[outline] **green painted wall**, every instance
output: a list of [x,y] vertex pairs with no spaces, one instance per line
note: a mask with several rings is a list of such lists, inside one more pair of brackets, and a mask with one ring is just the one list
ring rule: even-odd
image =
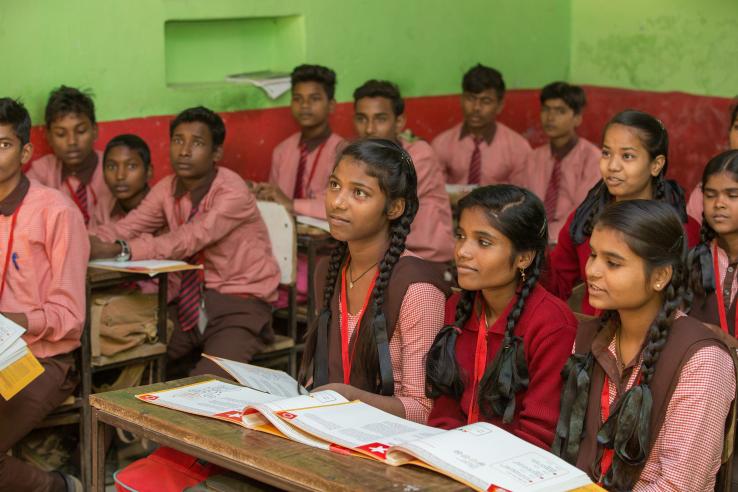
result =
[[[271,102],[260,90],[217,82],[218,75],[243,62],[243,70],[258,69],[289,70],[298,62],[322,63],[335,69],[339,74],[338,101],[348,101],[354,88],[370,77],[389,78],[399,83],[406,96],[418,96],[457,93],[463,71],[478,61],[500,68],[511,88],[534,88],[552,80],[565,78],[569,71],[569,2],[529,0],[401,0],[65,0],[36,0],[32,1],[0,0],[0,45],[4,46],[0,94],[23,97],[35,121],[40,123],[47,93],[60,83],[93,89],[100,121],[174,113],[189,105],[202,104],[224,111],[287,105],[288,95]],[[211,43],[197,43],[195,37],[212,32]],[[167,52],[177,54],[179,59],[166,61]],[[261,35],[266,40],[263,46],[257,42]],[[181,21],[204,21],[196,25]]]
[[704,95],[732,97],[738,94],[738,0],[617,0],[571,0],[571,68],[569,79],[578,83],[658,91],[681,91]]

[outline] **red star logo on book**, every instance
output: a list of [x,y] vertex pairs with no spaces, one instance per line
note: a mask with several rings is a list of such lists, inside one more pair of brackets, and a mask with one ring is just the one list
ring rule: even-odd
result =
[[390,447],[380,443],[376,442],[361,446],[357,448],[368,453],[369,454],[382,460],[386,459],[386,454]]
[[242,415],[240,411],[235,410],[233,411],[228,411],[216,414],[214,417],[238,423],[240,423]]

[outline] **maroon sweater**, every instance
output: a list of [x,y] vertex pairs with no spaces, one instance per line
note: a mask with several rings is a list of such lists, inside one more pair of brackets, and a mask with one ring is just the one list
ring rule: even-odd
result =
[[[558,243],[551,252],[548,259],[549,270],[540,280],[547,290],[561,299],[567,300],[571,294],[573,287],[586,279],[585,271],[586,263],[591,252],[590,247],[589,237],[582,243],[576,246],[569,231],[575,212],[571,213],[559,234]],[[700,224],[690,216],[684,227],[689,248],[693,247],[699,242],[700,232]],[[595,309],[588,303],[588,292],[585,290],[580,312],[590,315],[595,315]]]
[[[501,418],[487,420],[480,411],[480,417],[544,449],[550,448],[559,414],[559,406],[562,383],[560,372],[572,351],[576,334],[577,322],[567,305],[540,286],[536,286],[529,296],[515,329],[515,334],[523,339],[524,350],[530,378],[528,389],[517,395],[514,419],[508,424],[503,424]],[[466,425],[472,390],[469,381],[473,375],[473,370],[479,318],[475,311],[465,325],[456,342],[456,358],[465,377],[465,389],[460,401],[445,395],[436,399],[428,421],[428,425],[448,429]],[[509,313],[517,300],[516,295],[488,332],[487,363],[491,363],[501,346]],[[458,295],[448,300],[446,311],[446,323],[453,323]]]

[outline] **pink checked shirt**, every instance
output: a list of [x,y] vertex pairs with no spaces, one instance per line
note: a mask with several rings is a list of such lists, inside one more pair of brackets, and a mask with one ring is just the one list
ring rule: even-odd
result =
[[[433,401],[425,396],[425,358],[437,334],[444,325],[445,296],[437,287],[427,283],[416,283],[409,286],[402,303],[396,327],[389,344],[389,348],[394,380],[394,394],[403,404],[405,411],[405,418],[421,423],[426,423]],[[361,311],[354,314],[349,313],[348,320],[349,340],[352,336],[361,316]],[[402,255],[418,256],[407,251]]]
[[[108,222],[115,199],[104,181],[102,163],[102,152],[96,150],[98,162],[87,189],[88,206],[90,218],[87,228],[91,230]],[[69,187],[62,179],[62,162],[53,154],[48,154],[34,161],[26,172],[27,176],[45,186],[59,190],[65,195],[72,198],[69,188],[76,190],[81,182],[74,176],[69,176],[67,180]]]
[[[11,255],[14,260],[9,262],[4,293],[0,301],[0,312],[24,313],[28,320],[28,328],[23,337],[35,357],[43,358],[70,352],[80,346],[80,338],[86,314],[85,289],[85,280],[89,251],[89,241],[81,213],[71,201],[56,190],[42,186],[32,181],[18,212]],[[10,233],[12,216],[0,215],[0,257],[4,263]],[[5,264],[0,264],[1,271]]]
[[687,205],[687,214],[692,217],[701,224],[703,219],[703,210],[704,206],[703,197],[703,193],[701,188],[701,184],[698,183],[693,190],[689,197]]
[[[601,155],[600,149],[586,139],[579,137],[575,146],[561,159],[561,176],[559,187],[558,199],[553,217],[548,217],[549,223],[549,240],[555,243],[561,229],[569,216],[585,198],[588,192],[601,178],[599,167],[599,162]],[[544,201],[554,167],[555,161],[550,145],[546,144],[531,151],[528,155],[523,166],[515,173],[512,179],[513,184],[529,189]]]
[[[725,250],[718,246],[717,248],[718,258],[719,276],[722,288],[726,290],[727,286],[724,283],[726,279],[728,268],[733,268],[730,264],[729,258]],[[731,291],[730,297],[731,305],[738,291],[738,274],[733,276],[733,281],[730,287]],[[710,252],[717,241],[713,240],[710,247]],[[716,295],[724,295],[721,293],[716,293]]]
[[418,185],[419,209],[411,228],[411,232],[407,239],[407,248],[426,260],[437,262],[446,262],[453,259],[454,249],[453,224],[449,200],[446,192],[443,173],[434,151],[427,142],[420,140],[412,142],[401,140],[402,145],[410,155],[416,170]]
[[[493,139],[490,143],[482,142],[480,147],[481,157],[481,177],[480,184],[510,183],[513,173],[524,165],[525,159],[531,148],[526,139],[502,123],[497,122]],[[470,161],[474,150],[474,140],[470,134],[460,138],[463,122],[443,132],[433,140],[432,145],[438,157],[448,184],[467,184]]]
[[[200,203],[198,212],[190,222],[186,222],[192,207],[189,192],[179,200],[174,196],[175,176],[169,175],[156,184],[137,208],[116,223],[102,227],[96,232],[104,240],[125,239],[129,241],[133,259],[186,259],[199,252],[203,254],[205,287],[225,294],[251,295],[269,302],[276,300],[280,275],[279,268],[273,255],[266,227],[258,210],[255,199],[245,182],[238,174],[224,167],[216,167],[217,173],[207,193]],[[151,235],[166,226],[170,230],[166,233],[158,236]]]
[[[325,219],[325,194],[329,178],[335,163],[336,156],[344,142],[343,138],[335,133],[331,133],[327,140],[311,151],[308,156],[306,169],[303,178],[304,194],[305,198],[294,200],[294,210],[296,214]],[[278,186],[288,197],[293,198],[298,165],[300,157],[299,145],[301,136],[299,132],[292,135],[277,145],[273,151],[269,182]],[[318,163],[316,160],[320,152]]]

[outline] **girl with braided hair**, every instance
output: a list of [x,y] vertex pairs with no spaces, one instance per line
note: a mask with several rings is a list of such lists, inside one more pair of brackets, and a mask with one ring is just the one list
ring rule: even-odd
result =
[[[580,323],[573,353],[562,373],[565,381],[561,397],[561,412],[552,451],[585,471],[609,491],[682,490],[713,490],[720,465],[732,461],[732,447],[724,448],[726,424],[734,422],[736,387],[734,353],[717,333],[680,310],[688,296],[686,265],[686,240],[681,219],[671,206],[654,200],[636,199],[609,204],[595,221],[591,237],[591,253],[585,267],[591,305],[602,312],[600,318]],[[730,482],[727,473],[721,476]]]
[[[550,269],[542,278],[543,285],[552,293],[563,299],[568,299],[574,286],[585,279],[585,265],[590,252],[589,241],[594,220],[608,203],[636,199],[649,199],[669,204],[675,209],[686,232],[689,246],[694,246],[699,240],[699,224],[687,215],[683,191],[676,182],[665,178],[668,166],[668,134],[662,123],[654,117],[641,111],[626,110],[613,117],[605,127],[602,144],[602,155],[600,161],[601,180],[590,190],[586,198],[570,216],[560,232],[557,245],[550,254],[549,263]],[[592,315],[595,311],[588,301],[588,292],[585,291],[580,312]]]
[[444,307],[448,287],[437,268],[406,250],[405,243],[418,208],[417,179],[412,161],[406,151],[397,143],[381,139],[364,139],[355,142],[343,149],[329,179],[325,203],[331,234],[338,242],[329,259],[319,263],[316,274],[316,292],[322,299],[317,321],[307,334],[299,380],[317,390],[333,389],[348,399],[358,399],[383,410],[425,424],[432,402],[425,396],[423,359],[435,336],[443,325]]
[[703,191],[704,217],[702,224],[700,243],[689,253],[689,269],[691,286],[694,294],[690,315],[708,323],[721,327],[726,334],[736,337],[736,311],[735,296],[738,286],[736,279],[736,271],[738,267],[738,150],[729,150],[718,155],[709,161],[703,172],[701,187]]
[[546,449],[550,448],[558,415],[561,384],[560,371],[570,354],[576,331],[576,319],[564,302],[547,292],[538,283],[548,241],[548,226],[543,204],[531,191],[511,185],[494,185],[476,189],[459,201],[459,222],[456,234],[455,258],[461,294],[450,302],[447,311],[448,325],[440,331],[426,359],[427,394],[435,399],[428,424],[444,428],[453,428],[482,420],[494,423],[530,442]]

